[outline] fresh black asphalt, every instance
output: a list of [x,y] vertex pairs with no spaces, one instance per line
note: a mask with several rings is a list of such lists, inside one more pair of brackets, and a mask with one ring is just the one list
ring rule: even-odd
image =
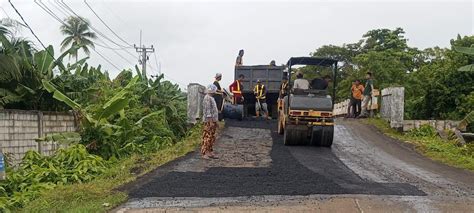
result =
[[[276,123],[271,121],[226,121],[226,127],[263,128],[272,129],[273,146],[271,151],[272,165],[267,168],[211,168],[204,172],[175,172],[166,167],[172,167],[173,163],[160,168],[143,178],[148,179],[140,184],[140,179],[136,180],[137,185],[128,191],[130,198],[159,197],[224,197],[266,195],[299,195],[322,194],[364,194],[387,195],[425,195],[424,192],[409,184],[403,183],[382,183],[370,182],[362,179],[341,162],[328,148],[316,147],[288,147],[283,145],[282,137],[275,132]],[[189,160],[189,156],[176,160],[181,161]]]

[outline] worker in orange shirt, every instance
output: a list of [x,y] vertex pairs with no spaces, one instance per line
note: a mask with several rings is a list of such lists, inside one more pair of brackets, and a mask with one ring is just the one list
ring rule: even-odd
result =
[[350,116],[355,118],[356,117],[361,114],[361,104],[363,97],[364,86],[360,83],[360,80],[355,80],[355,83],[353,84],[351,88],[352,97],[351,106],[348,108],[352,108],[352,112],[353,112]]
[[243,96],[242,95],[243,85],[242,87],[242,82],[244,79],[245,78],[243,74],[240,74],[238,79],[232,83],[229,87],[230,92],[233,94],[233,104],[242,104],[244,100]]

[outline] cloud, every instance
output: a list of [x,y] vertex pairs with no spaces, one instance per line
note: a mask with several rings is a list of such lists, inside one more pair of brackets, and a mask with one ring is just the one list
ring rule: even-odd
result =
[[[224,74],[223,86],[230,84],[233,79],[233,66],[238,49],[246,49],[244,64],[267,64],[272,60],[276,60],[278,64],[285,63],[290,56],[304,56],[325,44],[339,44],[357,42],[365,32],[377,28],[391,28],[400,27],[404,28],[410,45],[422,48],[437,46],[447,47],[450,40],[459,33],[463,35],[473,34],[473,6],[471,1],[442,2],[412,1],[389,2],[361,1],[354,2],[348,1],[333,2],[323,1],[290,2],[282,1],[171,1],[90,1],[89,2],[103,19],[121,36],[131,43],[139,44],[139,30],[143,31],[142,43],[148,46],[152,44],[156,47],[162,70],[166,75],[184,84],[195,82],[208,85],[217,71]],[[30,1],[14,1],[20,11],[43,41],[54,45],[57,51],[63,37],[58,30],[60,24],[50,17],[35,4]],[[65,1],[79,14],[89,19],[94,26],[112,38],[118,41],[99,21],[91,12],[82,1]],[[99,51],[120,67],[130,67],[131,65],[109,50],[97,47]],[[101,64],[112,72],[113,77],[119,72],[94,53],[89,62],[94,65]],[[4,0],[0,4],[12,17],[15,13]],[[151,64],[155,69],[149,72],[157,72],[154,57],[150,56]],[[54,1],[42,1],[54,9]],[[137,58],[121,53],[135,62]],[[135,55],[134,50],[129,50]]]

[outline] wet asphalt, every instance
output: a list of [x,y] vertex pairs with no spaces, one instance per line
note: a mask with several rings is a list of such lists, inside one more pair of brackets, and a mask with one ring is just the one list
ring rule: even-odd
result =
[[272,149],[270,154],[272,162],[270,167],[250,168],[242,168],[214,167],[202,172],[183,172],[173,171],[173,166],[191,159],[197,153],[192,153],[187,156],[176,160],[137,180],[135,185],[127,190],[130,198],[161,197],[226,197],[268,195],[301,195],[324,194],[356,194],[379,195],[409,195],[422,196],[427,194],[413,185],[406,183],[388,182],[380,183],[361,178],[344,164],[333,152],[330,148],[303,146],[294,146],[288,147],[283,145],[283,138],[276,133],[276,121],[258,121],[254,120],[241,122],[237,121],[226,121],[226,128],[233,127],[271,129],[271,135],[273,142]]

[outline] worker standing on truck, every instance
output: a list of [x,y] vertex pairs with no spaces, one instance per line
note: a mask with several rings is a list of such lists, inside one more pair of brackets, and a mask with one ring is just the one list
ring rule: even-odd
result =
[[243,64],[243,59],[244,51],[242,48],[240,51],[239,49],[238,57],[237,55],[235,66],[242,66]]
[[220,85],[219,80],[220,82],[222,78],[222,74],[220,73],[216,73],[215,78],[215,80],[213,84],[215,85],[217,89],[215,95],[213,96],[216,102],[219,113],[219,121],[221,121],[223,117],[222,116],[223,104],[224,96],[224,92]]
[[357,117],[360,118],[364,118],[368,117],[369,103],[371,101],[372,97],[373,88],[373,84],[372,71],[371,73],[370,71],[366,73],[366,79],[367,79],[365,87],[363,93],[362,105],[362,109],[361,114]]
[[255,108],[256,112],[256,117],[260,117],[260,112],[263,111],[266,119],[269,119],[268,110],[268,108],[266,102],[266,89],[264,85],[262,84],[260,78],[259,80],[258,78],[257,83],[254,89],[254,94],[256,98]]
[[242,82],[244,79],[245,78],[243,74],[240,74],[238,79],[232,83],[229,87],[229,89],[233,95],[233,104],[242,104],[244,100],[243,96],[242,95],[243,85],[242,87]]
[[214,142],[215,144],[218,117],[218,112],[217,105],[213,97],[217,91],[217,87],[213,84],[212,84],[207,87],[206,94],[203,99],[203,119],[204,125],[202,138],[201,151],[202,158],[207,159],[217,159],[217,157],[212,153],[213,147]]
[[288,83],[288,79],[285,75],[282,79],[282,82],[280,86],[279,94],[279,98],[282,99],[286,96],[287,96],[288,92],[288,88],[289,84]]

